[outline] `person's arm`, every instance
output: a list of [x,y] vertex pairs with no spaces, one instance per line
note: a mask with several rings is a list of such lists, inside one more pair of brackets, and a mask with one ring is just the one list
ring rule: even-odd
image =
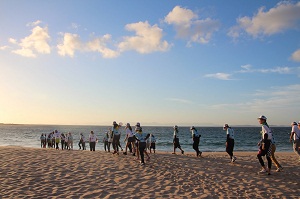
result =
[[295,132],[291,132],[290,137],[290,142],[292,142],[294,134],[295,134]]

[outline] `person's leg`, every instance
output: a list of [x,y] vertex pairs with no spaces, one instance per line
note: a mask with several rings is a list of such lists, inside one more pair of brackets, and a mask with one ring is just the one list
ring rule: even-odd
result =
[[85,142],[82,142],[82,146],[83,150],[86,150]]
[[277,168],[278,169],[280,169],[278,171],[283,167],[280,165],[275,157],[276,145],[272,144],[271,144],[270,148],[271,146],[271,159],[273,163],[274,163]]
[[262,155],[260,154],[258,154],[257,157],[261,166],[264,167],[265,167],[264,162],[262,158]]
[[95,151],[96,143],[97,142],[93,142],[93,151]]
[[271,158],[269,156],[265,157],[267,158],[268,164],[268,173],[270,174],[272,162]]
[[294,141],[293,145],[294,151],[299,157],[300,159],[300,148],[299,150],[300,144],[300,140],[298,139]]
[[111,142],[108,142],[108,152],[110,152],[110,150]]
[[144,152],[146,147],[146,143],[139,143],[139,151],[141,159],[141,163],[144,164]]

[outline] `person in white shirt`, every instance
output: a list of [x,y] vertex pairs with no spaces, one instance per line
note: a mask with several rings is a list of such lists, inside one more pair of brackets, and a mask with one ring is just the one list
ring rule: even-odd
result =
[[61,133],[57,130],[55,130],[54,136],[55,138],[56,150],[59,150],[59,145],[61,137]]
[[115,122],[114,120],[112,129],[113,139],[112,143],[114,151],[113,154],[115,154],[119,155],[119,146],[122,150],[120,143],[120,136],[121,138],[120,128],[122,125],[122,123],[117,124],[116,120]]
[[174,127],[173,142],[173,153],[171,154],[176,154],[176,148],[179,148],[180,149],[182,154],[184,154],[184,153],[183,149],[182,149],[180,144],[178,135],[179,131],[178,132],[178,127],[176,124]]
[[68,142],[69,150],[72,149],[73,151],[73,137],[70,131],[68,134]]
[[89,139],[90,151],[95,151],[96,141],[97,143],[98,139],[96,135],[95,135],[93,131],[92,130],[89,136]]
[[300,122],[299,120],[298,124],[295,122],[292,123],[292,128],[290,138],[290,142],[294,141],[293,142],[293,146],[294,152],[298,155],[299,159],[300,162]]
[[125,152],[122,154],[127,155],[127,151],[128,147],[132,146],[130,147],[132,147],[132,151],[135,151],[135,146],[134,131],[133,133],[132,128],[128,122],[125,128],[126,135],[125,139],[126,143]]
[[235,162],[236,158],[237,157],[233,156],[234,142],[234,130],[227,124],[226,123],[223,127],[223,130],[226,130],[227,137],[226,142],[226,151],[230,157],[231,162]]
[[275,157],[275,153],[276,149],[275,140],[274,136],[267,122],[267,118],[263,115],[262,115],[257,118],[259,122],[262,126],[262,132],[261,130],[262,139],[264,139],[264,134],[267,133],[268,135],[268,140],[272,141],[271,142],[271,146],[270,144],[268,155],[270,155],[272,161],[275,165],[277,168],[276,172],[279,172],[284,169],[283,168],[279,163]]
[[155,153],[156,147],[156,140],[155,136],[151,133],[149,138],[148,138],[150,142],[150,153],[152,153],[151,149],[153,149],[154,154]]

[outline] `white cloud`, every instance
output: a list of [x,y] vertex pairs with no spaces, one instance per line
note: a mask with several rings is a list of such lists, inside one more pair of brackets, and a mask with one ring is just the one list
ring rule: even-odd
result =
[[80,39],[79,35],[75,34],[68,33],[64,33],[64,35],[63,39],[61,43],[57,45],[58,50],[58,54],[62,56],[67,56],[74,57],[75,50],[76,51],[95,52],[99,52],[105,58],[114,58],[120,55],[119,54],[119,53],[106,47],[107,42],[109,42],[111,38],[111,35],[104,35],[103,37],[99,37],[92,40],[86,43],[82,42]]
[[[41,26],[37,26],[32,29],[31,34],[23,39],[22,38],[20,43],[17,44],[22,48],[20,49],[14,50],[11,52],[27,57],[36,57],[35,53],[48,54],[51,52],[50,45],[49,47],[48,41],[50,38],[47,27],[43,28],[39,27]],[[11,38],[8,40],[12,43],[18,43],[13,39]]]
[[8,38],[10,39],[8,41],[13,44],[17,44],[17,40],[12,38]]
[[147,21],[145,22],[139,22],[137,23],[127,24],[125,28],[129,31],[134,31],[136,35],[134,36],[128,36],[123,38],[123,41],[118,44],[118,48],[121,52],[130,50],[134,50],[142,54],[151,53],[151,52],[160,51],[167,51],[170,47],[170,43],[169,45],[167,41],[162,41],[163,33],[162,29],[161,29],[156,25],[151,26]]
[[39,20],[36,20],[38,21],[28,23],[26,26],[36,26],[40,24],[41,23],[43,22]]
[[111,39],[111,35],[107,34],[102,37],[97,38],[87,43],[86,48],[87,51],[92,51],[101,53],[104,58],[114,58],[119,56],[119,52],[113,50],[106,47],[106,43],[110,41]]
[[190,10],[179,6],[175,6],[171,12],[165,17],[164,21],[170,25],[174,25],[175,29],[177,32],[177,37],[184,39],[188,39],[188,45],[189,45],[193,42],[200,43],[204,44],[209,42],[211,40],[212,34],[218,30],[220,26],[220,22],[218,20],[214,20],[209,18],[203,19],[199,19],[198,15],[194,13]]
[[177,98],[166,98],[165,100],[179,103],[188,104],[193,104],[193,102],[189,100]]
[[9,48],[8,46],[0,46],[0,50],[5,50]]
[[223,80],[232,80],[231,77],[232,75],[231,74],[223,73],[217,73],[213,74],[206,74],[205,77],[218,79]]
[[297,50],[293,53],[291,57],[292,59],[293,60],[299,62],[300,62],[300,49]]
[[34,58],[36,57],[36,53],[35,55],[32,50],[28,48],[22,48],[20,49],[11,51],[14,53],[20,55],[24,57]]
[[62,56],[67,56],[74,57],[74,54],[76,50],[80,50],[82,45],[81,44],[79,37],[79,35],[75,34],[68,33],[64,33],[63,41],[59,44],[57,46],[58,50],[58,54]]
[[273,8],[267,11],[266,12],[264,7],[259,8],[257,13],[252,17],[245,16],[237,19],[238,26],[234,26],[229,30],[228,35],[234,38],[239,36],[241,30],[244,30],[248,34],[254,37],[261,35],[270,35],[285,31],[285,30],[298,27],[298,23],[300,19],[300,2],[294,4],[286,1],[278,4]]

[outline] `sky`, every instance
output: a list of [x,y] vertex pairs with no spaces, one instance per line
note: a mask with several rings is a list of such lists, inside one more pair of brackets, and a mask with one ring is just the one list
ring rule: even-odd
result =
[[104,125],[110,125],[114,121],[134,124],[139,121],[142,125],[220,126],[227,122],[231,125],[258,125],[257,117],[265,114],[270,125],[288,125],[293,121],[300,121],[300,1],[253,0],[249,1],[230,0],[226,1],[212,0],[185,1],[181,0],[152,1],[82,0],[48,0],[42,1],[0,0],[0,123],[37,124]]

